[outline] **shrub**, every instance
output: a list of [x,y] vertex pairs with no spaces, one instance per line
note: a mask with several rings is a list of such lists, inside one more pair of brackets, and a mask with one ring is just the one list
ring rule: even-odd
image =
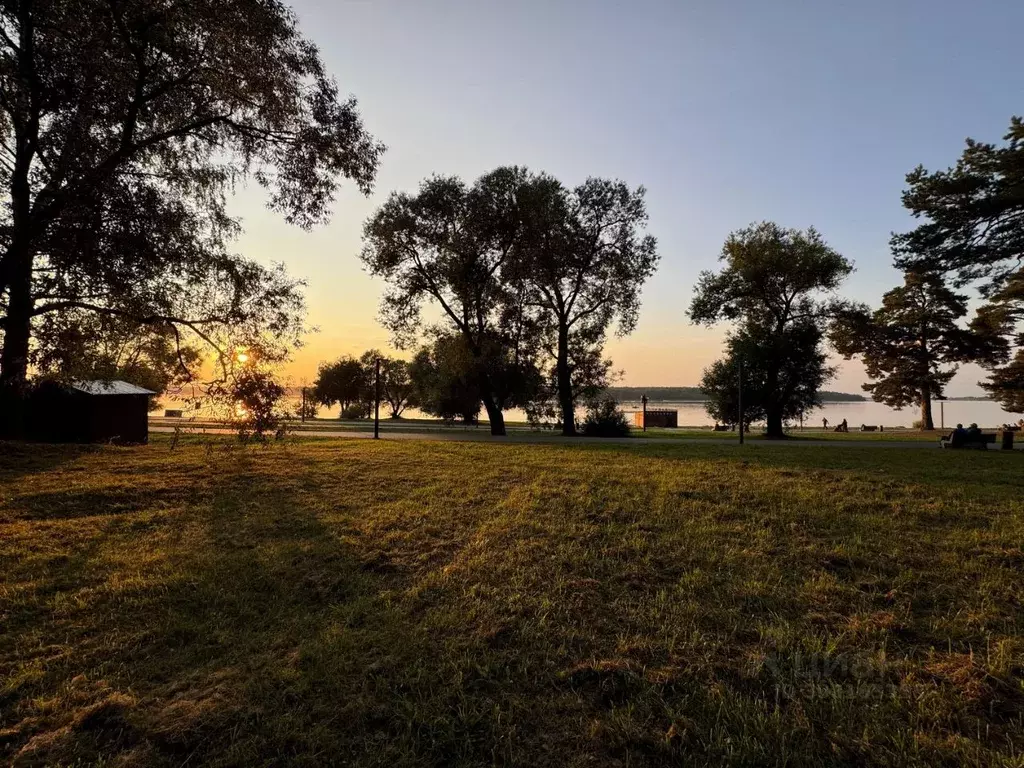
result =
[[630,436],[630,426],[626,416],[618,407],[617,401],[612,398],[607,398],[589,407],[582,425],[582,432],[585,436],[598,437],[619,437]]
[[353,420],[362,419],[365,415],[365,408],[362,404],[356,403],[343,408],[340,418],[344,420]]

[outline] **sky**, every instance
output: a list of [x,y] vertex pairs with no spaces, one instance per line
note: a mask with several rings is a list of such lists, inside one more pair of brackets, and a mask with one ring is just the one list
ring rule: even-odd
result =
[[[830,244],[856,264],[841,294],[878,306],[882,293],[901,282],[888,249],[889,234],[914,226],[899,200],[906,173],[919,164],[934,170],[954,164],[966,137],[998,142],[1014,114],[1024,113],[1024,80],[1020,76],[1020,29],[1024,28],[1024,4],[1018,0],[678,0],[674,2],[590,0],[292,0],[303,32],[317,43],[343,94],[356,95],[367,129],[387,145],[373,195],[366,199],[349,183],[340,191],[332,222],[309,233],[290,226],[264,209],[261,191],[243,188],[232,205],[247,229],[236,250],[259,261],[284,261],[292,275],[306,279],[309,322],[317,327],[286,373],[296,382],[313,380],[318,362],[389,345],[389,334],[375,321],[384,283],[365,274],[359,259],[362,224],[393,190],[415,190],[421,180],[435,173],[458,175],[469,181],[500,165],[516,164],[551,173],[570,186],[594,175],[646,186],[650,233],[657,236],[662,263],[644,290],[639,326],[628,338],[611,340],[606,349],[627,385],[696,385],[704,368],[721,354],[725,327],[693,327],[685,313],[698,272],[715,268],[726,235],[755,221],[772,220],[790,228],[816,227]],[[831,389],[860,392],[864,368],[844,361]],[[981,369],[967,367],[952,381],[948,395],[977,395]]]

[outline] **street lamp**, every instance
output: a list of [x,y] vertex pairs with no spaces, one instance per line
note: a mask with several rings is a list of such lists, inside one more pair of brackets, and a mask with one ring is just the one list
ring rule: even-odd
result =
[[379,357],[375,359],[375,381],[374,385],[375,389],[374,414],[374,439],[379,439],[379,413],[380,391],[380,366],[381,360]]

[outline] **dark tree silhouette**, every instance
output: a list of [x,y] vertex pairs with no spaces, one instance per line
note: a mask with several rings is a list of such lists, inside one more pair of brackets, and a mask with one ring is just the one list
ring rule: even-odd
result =
[[[137,323],[174,326],[211,343],[221,355],[231,349],[222,329],[243,329],[250,335],[294,336],[302,307],[296,282],[230,253],[226,245],[240,227],[226,213],[226,196],[237,182],[249,178],[268,188],[270,207],[301,227],[327,219],[339,178],[348,177],[368,193],[383,148],[365,133],[353,99],[341,99],[314,46],[299,33],[293,12],[277,0],[194,0],[187,2],[88,0],[13,0],[0,4],[0,180],[9,202],[0,211],[0,318],[4,337],[0,358],[0,394],[17,401],[24,393],[36,322],[42,316],[71,309],[128,318]],[[18,426],[9,419],[3,426],[8,433]]]
[[[908,189],[903,193],[903,205],[924,222],[910,232],[893,237],[897,266],[907,270],[933,271],[955,275],[957,286],[978,282],[982,295],[988,302],[971,325],[986,337],[998,332],[1007,341],[1002,351],[992,349],[986,365],[994,371],[990,381],[981,385],[1010,411],[1024,408],[1020,371],[1024,370],[1024,335],[1020,331],[1024,313],[1024,267],[1021,262],[1024,246],[1024,121],[1014,116],[1003,145],[969,140],[955,167],[933,173],[920,166],[907,176]],[[1004,370],[997,367],[1007,361],[1010,343],[1018,347],[1015,358]]]
[[363,363],[349,356],[345,356],[332,363],[321,364],[311,394],[313,400],[329,408],[340,404],[342,413],[352,405],[364,403],[369,384]]
[[470,188],[457,178],[436,176],[422,183],[417,194],[394,193],[365,225],[363,259],[372,274],[383,277],[389,285],[381,310],[381,320],[392,332],[399,347],[412,343],[421,327],[420,310],[426,300],[438,305],[451,329],[464,339],[466,352],[473,358],[473,373],[494,435],[505,434],[502,408],[525,403],[503,380],[508,364],[518,365],[519,314],[508,311],[515,301],[501,272],[508,263],[519,230],[515,194],[525,174],[519,168],[500,168],[478,179]]
[[468,350],[464,338],[460,335],[445,335],[437,338],[432,345],[423,347],[418,351],[409,365],[409,372],[419,407],[425,412],[448,421],[459,419],[468,424],[476,424],[482,401],[479,378],[474,371],[475,358]]
[[834,375],[834,369],[828,366],[822,343],[823,331],[816,319],[808,318],[788,323],[780,333],[773,324],[746,322],[729,334],[726,343],[726,356],[704,370],[700,388],[707,397],[706,409],[709,415],[725,424],[739,425],[739,362],[743,362],[743,398],[744,422],[769,421],[770,414],[777,419],[778,433],[768,433],[773,437],[779,437],[784,421],[793,421],[822,403],[821,386]]
[[864,306],[851,307],[837,315],[830,330],[830,338],[837,351],[847,359],[860,354],[872,382],[863,386],[878,401],[897,409],[912,405],[919,405],[923,430],[934,430],[932,400],[944,398],[944,388],[955,374],[959,363],[978,359],[984,355],[985,343],[957,322],[967,315],[967,296],[952,291],[938,273],[907,272],[903,285],[884,293],[881,307],[872,313]]
[[554,375],[564,436],[576,434],[575,407],[590,381],[577,361],[592,362],[594,349],[599,352],[613,323],[618,336],[628,335],[636,327],[642,286],[655,272],[658,261],[655,237],[640,232],[647,220],[644,188],[630,189],[624,182],[593,178],[569,191],[550,176],[540,175],[526,180],[518,196],[521,228],[510,273],[523,283],[531,306],[539,310],[538,321],[554,363]]
[[739,323],[729,345],[730,356],[737,351],[756,353],[757,365],[764,371],[761,388],[768,438],[782,438],[784,418],[801,408],[800,396],[807,388],[789,374],[796,371],[815,384],[814,392],[830,378],[823,354],[819,354],[825,323],[844,304],[829,297],[853,269],[849,261],[828,246],[814,228],[803,231],[782,228],[767,221],[729,235],[719,260],[725,265],[717,274],[706,270],[700,276],[689,312],[693,322],[708,325],[724,320]]

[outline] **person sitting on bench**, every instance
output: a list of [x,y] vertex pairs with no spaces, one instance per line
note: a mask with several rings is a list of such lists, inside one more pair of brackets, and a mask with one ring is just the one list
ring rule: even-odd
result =
[[980,442],[982,439],[982,432],[976,423],[972,423],[966,432],[965,442]]

